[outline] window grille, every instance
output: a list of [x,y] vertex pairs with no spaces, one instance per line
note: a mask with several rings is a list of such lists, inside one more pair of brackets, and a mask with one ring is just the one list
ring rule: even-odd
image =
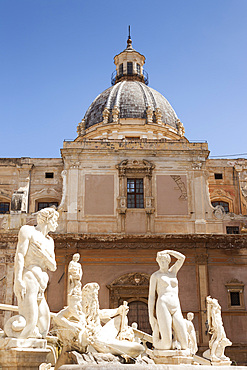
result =
[[131,62],[127,62],[127,73],[128,75],[132,75],[133,73],[133,63]]
[[58,207],[58,202],[38,202],[38,211],[44,208],[51,207],[53,206]]
[[123,63],[119,65],[119,76],[123,76]]
[[4,214],[9,212],[9,209],[10,203],[6,202],[0,202],[0,214]]
[[130,208],[144,208],[144,196],[143,183],[143,179],[131,178],[132,179],[127,179],[127,207]]
[[240,234],[239,229],[239,227],[237,226],[226,226],[226,233],[229,234]]
[[229,211],[229,203],[222,201],[213,201],[212,203],[213,207],[216,207],[218,205],[222,206],[227,214]]

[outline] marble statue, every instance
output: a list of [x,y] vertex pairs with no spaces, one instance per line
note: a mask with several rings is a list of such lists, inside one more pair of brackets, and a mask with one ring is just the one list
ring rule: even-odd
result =
[[194,313],[190,312],[188,312],[187,315],[187,319],[185,319],[186,326],[188,338],[188,346],[190,350],[191,355],[195,355],[198,350],[196,334],[194,326],[192,322],[192,321],[194,318]]
[[10,318],[6,323],[4,327],[5,334],[9,337],[24,339],[31,338],[46,338],[50,324],[50,312],[44,294],[46,288],[48,283],[48,278],[47,270],[56,271],[56,264],[54,250],[54,240],[47,234],[51,231],[54,232],[58,226],[57,222],[59,214],[54,208],[44,208],[37,213],[37,227],[26,225],[21,227],[18,237],[18,242],[15,257],[15,266],[14,291],[18,301],[18,308],[19,314]]
[[[85,314],[88,334],[90,338],[91,344],[98,352],[109,353],[116,355],[126,355],[132,357],[136,357],[146,350],[142,345],[134,341],[134,333],[132,328],[128,326],[127,314],[129,309],[126,302],[122,305],[115,309],[100,309],[99,306],[98,296],[99,286],[97,283],[87,283],[82,290],[82,303],[83,311]],[[103,327],[101,322],[107,322]]]
[[[87,336],[85,315],[82,309],[82,294],[75,290],[69,295],[68,306],[63,309],[52,318],[56,326],[56,330],[58,338],[63,344],[63,352],[66,352],[75,350],[82,353],[87,351],[87,346],[91,343]],[[60,360],[57,365],[63,364],[60,357]]]
[[212,363],[223,363],[230,364],[231,362],[229,358],[224,355],[224,351],[226,346],[231,346],[232,344],[230,340],[226,336],[225,330],[224,330],[222,318],[221,313],[221,307],[217,299],[209,297],[208,295],[207,300],[207,316],[209,328],[209,332],[212,336],[209,342],[209,349],[203,353],[203,356],[210,359]]
[[69,294],[70,296],[75,289],[78,293],[81,292],[81,286],[82,288],[81,282],[82,274],[82,268],[80,263],[78,262],[80,258],[80,254],[79,253],[75,253],[73,256],[72,261],[70,261],[68,268],[69,283],[68,296]]
[[[136,342],[133,328],[128,326],[127,316],[128,308],[127,302],[115,309],[100,309],[98,297],[99,285],[96,283],[88,283],[83,287],[80,296],[77,289],[73,291],[70,298],[69,306],[59,312],[54,318],[57,329],[58,337],[62,342],[66,352],[75,350],[81,353],[88,352],[88,346],[91,345],[97,352],[116,355],[124,355],[132,357],[138,357],[145,349],[140,343]],[[62,360],[58,360],[59,366],[62,364]]]
[[[163,251],[159,252],[158,251],[156,261],[158,262],[160,269],[151,275],[150,281],[148,305],[149,311],[149,318],[153,333],[153,343],[156,350],[168,350],[173,349],[172,330],[174,330],[175,337],[180,344],[181,350],[186,350],[188,347],[188,341],[185,321],[182,315],[178,294],[178,286],[177,273],[183,265],[185,259],[184,255],[176,251],[168,250]],[[175,257],[177,260],[170,268],[171,256]]]

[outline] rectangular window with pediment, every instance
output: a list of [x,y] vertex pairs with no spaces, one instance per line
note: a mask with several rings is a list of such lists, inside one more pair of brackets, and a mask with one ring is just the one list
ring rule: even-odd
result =
[[144,195],[143,178],[128,178],[127,181],[127,208],[144,208]]

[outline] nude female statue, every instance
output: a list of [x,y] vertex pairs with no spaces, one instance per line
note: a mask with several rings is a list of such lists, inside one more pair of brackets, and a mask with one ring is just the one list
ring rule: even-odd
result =
[[58,225],[57,222],[59,214],[54,208],[46,208],[39,211],[37,217],[37,227],[26,225],[21,227],[18,238],[17,248],[15,258],[15,270],[14,291],[17,297],[19,315],[11,317],[5,325],[4,329],[7,336],[20,338],[24,339],[29,338],[45,338],[48,332],[50,324],[50,313],[49,308],[45,299],[44,292],[47,286],[49,277],[46,270],[56,271],[56,264],[54,250],[54,240],[47,234],[51,231],[55,231]]
[[[174,330],[176,338],[179,342],[181,346],[181,349],[187,349],[188,345],[186,325],[181,310],[178,295],[178,286],[177,273],[183,265],[185,259],[184,255],[176,251],[168,250],[163,251],[159,252],[158,251],[156,261],[158,262],[160,269],[151,275],[150,281],[148,307],[149,305],[149,318],[153,333],[153,342],[155,349],[164,350],[168,350],[172,349],[172,329]],[[171,256],[175,257],[178,260],[169,268],[171,260]]]

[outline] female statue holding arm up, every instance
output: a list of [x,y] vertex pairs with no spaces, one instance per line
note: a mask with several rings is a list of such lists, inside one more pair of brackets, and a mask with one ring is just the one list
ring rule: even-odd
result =
[[[168,250],[163,251],[159,252],[158,251],[156,261],[158,262],[160,269],[151,275],[150,281],[148,307],[149,305],[149,318],[153,333],[153,342],[155,349],[164,350],[168,350],[172,349],[172,329],[174,330],[176,338],[179,342],[181,346],[181,349],[188,349],[186,324],[181,311],[178,295],[178,286],[177,273],[183,265],[185,259],[184,255],[176,251]],[[175,257],[178,260],[169,268],[171,260],[171,256]]]

